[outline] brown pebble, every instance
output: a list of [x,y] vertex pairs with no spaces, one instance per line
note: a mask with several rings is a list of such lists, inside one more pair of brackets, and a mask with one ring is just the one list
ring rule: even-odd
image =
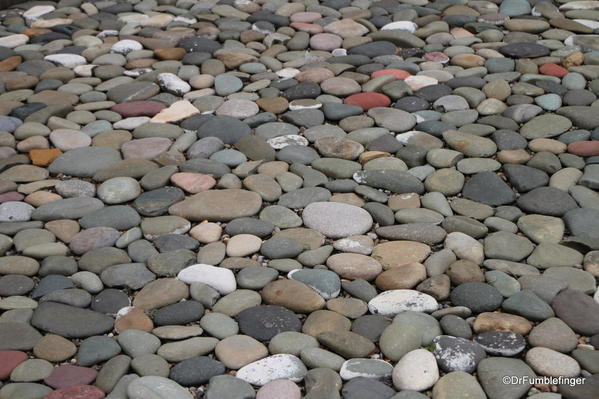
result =
[[176,47],[174,48],[162,48],[154,50],[155,55],[162,60],[180,60],[184,57],[186,53],[185,49]]

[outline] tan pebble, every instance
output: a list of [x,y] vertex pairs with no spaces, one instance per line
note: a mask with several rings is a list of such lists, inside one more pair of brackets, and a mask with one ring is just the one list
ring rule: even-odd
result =
[[532,156],[524,149],[520,149],[518,150],[503,150],[497,153],[497,160],[502,163],[510,163],[521,164],[525,163],[530,160]]
[[390,153],[382,151],[367,151],[359,155],[359,161],[362,165],[374,159],[386,157],[390,157],[391,155]]
[[550,152],[555,154],[559,154],[565,152],[567,148],[566,144],[560,141],[554,139],[542,138],[538,138],[528,142],[529,149],[535,152]]
[[402,265],[385,271],[378,276],[375,281],[376,286],[381,290],[410,289],[426,279],[426,268],[421,263],[415,262]]
[[25,197],[24,201],[36,207],[40,206],[44,204],[56,201],[62,199],[60,195],[47,191],[37,191],[31,194],[30,194]]
[[44,227],[48,230],[52,232],[58,239],[66,243],[69,243],[72,237],[80,231],[80,227],[77,221],[71,220],[61,219],[52,221],[46,223]]
[[192,87],[196,89],[201,89],[208,88],[212,87],[212,86],[214,82],[214,76],[206,74],[201,74],[192,77],[189,82]]
[[562,64],[565,68],[569,68],[575,66],[579,66],[583,64],[585,59],[584,53],[580,52],[575,52],[566,57],[562,62]]
[[356,206],[361,207],[365,204],[365,201],[360,197],[354,193],[337,193],[332,196],[329,200],[331,202],[336,202],[343,203]]
[[77,351],[77,347],[70,341],[58,335],[52,334],[47,334],[39,340],[33,348],[33,352],[36,357],[42,359],[52,362],[62,362],[72,357]]
[[412,208],[421,208],[420,197],[417,193],[406,193],[402,194],[391,195],[388,200],[388,206],[392,209],[390,210],[396,211],[401,209]]
[[525,335],[532,329],[532,323],[523,317],[515,315],[499,312],[485,312],[477,316],[473,325],[474,332],[479,333],[489,331],[510,331]]
[[210,222],[205,222],[197,225],[190,230],[190,235],[194,238],[200,242],[205,244],[218,241],[222,234],[222,227],[216,223]]

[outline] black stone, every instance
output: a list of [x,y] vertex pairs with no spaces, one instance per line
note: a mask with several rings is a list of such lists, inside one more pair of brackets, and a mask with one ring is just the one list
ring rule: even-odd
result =
[[157,216],[165,214],[170,206],[177,202],[181,201],[185,198],[185,194],[180,188],[174,187],[164,187],[162,188],[144,192],[134,200],[133,205],[140,214],[144,216]]
[[505,164],[503,167],[505,173],[512,186],[519,192],[527,192],[535,188],[547,185],[549,181],[549,176],[542,170],[527,166],[518,164]]
[[516,195],[508,185],[498,176],[492,172],[483,172],[475,174],[465,184],[462,191],[462,195],[466,198],[489,205],[494,206],[510,204],[516,199]]
[[68,338],[84,338],[96,335],[100,335],[112,330],[114,325],[114,319],[110,316],[94,311],[52,302],[42,302],[34,311],[31,321],[31,325],[36,328],[47,332],[56,334]]
[[451,293],[450,298],[454,306],[463,306],[467,307],[473,311],[473,313],[491,312],[499,308],[503,300],[502,294],[494,287],[488,284],[479,282],[469,282],[458,285]]
[[154,323],[157,325],[184,325],[198,320],[204,315],[204,308],[201,303],[193,300],[188,300],[166,306],[156,310],[153,316]]
[[353,321],[351,329],[352,332],[359,334],[365,337],[374,342],[378,342],[381,335],[385,328],[391,324],[391,320],[388,319],[380,315],[365,315],[360,317]]
[[117,356],[121,352],[121,348],[115,339],[105,336],[94,336],[83,340],[79,346],[77,357],[77,365],[85,367],[93,366]]
[[223,47],[219,42],[203,37],[188,37],[179,41],[177,47],[183,48],[188,52],[195,52],[208,53],[213,54],[217,50]]
[[383,55],[391,55],[396,53],[397,47],[393,43],[386,41],[376,41],[356,46],[349,49],[348,54],[356,54],[365,55],[372,58]]
[[441,369],[446,372],[453,372],[460,371],[470,373],[474,372],[479,362],[487,356],[482,346],[477,343],[467,339],[445,335],[434,337],[433,342],[435,348],[433,352]]
[[125,307],[130,306],[130,301],[128,295],[124,292],[120,290],[114,289],[105,289],[96,295],[93,299],[91,303],[91,309],[98,312],[108,314],[115,314],[121,309]]
[[414,112],[429,109],[431,105],[427,101],[420,97],[414,96],[407,96],[409,97],[404,97],[396,101],[393,107],[399,109],[403,110],[407,112]]
[[542,45],[535,43],[521,42],[517,42],[508,44],[499,48],[499,52],[508,57],[515,58],[533,58],[546,56],[550,54],[550,49]]
[[213,376],[224,374],[226,370],[224,365],[218,361],[206,356],[202,356],[184,360],[171,368],[169,378],[183,386],[196,386],[207,383]]
[[43,103],[37,102],[26,104],[12,109],[9,115],[16,117],[23,120],[35,112],[43,108],[47,107],[47,105]]
[[250,234],[255,235],[259,237],[265,237],[269,235],[273,232],[275,227],[272,223],[268,221],[255,218],[246,217],[235,219],[228,223],[225,228],[225,232],[231,236],[242,234]]
[[574,235],[586,238],[599,239],[599,210],[590,208],[576,208],[567,212],[564,216],[564,220],[569,231]]
[[31,294],[31,298],[36,299],[55,291],[74,287],[74,284],[72,280],[64,276],[60,275],[48,275],[40,280],[38,285]]
[[164,234],[154,239],[154,244],[157,249],[161,252],[166,252],[173,251],[181,249],[196,250],[200,245],[198,241],[191,237],[186,235],[176,234]]
[[474,337],[474,341],[481,345],[488,354],[494,356],[503,356],[508,357],[517,355],[525,349],[526,345],[526,341],[523,336],[517,333],[509,331],[489,331],[478,334]]
[[524,211],[530,213],[535,213],[553,216],[561,216],[570,210],[577,208],[577,204],[573,198],[565,191],[551,187],[539,187],[525,194],[518,198],[517,205]]
[[292,101],[298,99],[312,99],[317,97],[321,94],[321,90],[320,86],[316,83],[312,82],[301,82],[301,83],[286,89],[283,94],[283,95],[288,101]]
[[344,399],[361,399],[365,398],[374,399],[390,399],[397,393],[391,387],[382,382],[375,379],[362,377],[356,377],[347,382],[343,387],[341,392]]
[[217,137],[222,140],[226,144],[233,144],[243,137],[250,135],[251,131],[250,127],[246,124],[230,116],[215,116],[200,126],[197,132],[198,138],[211,137]]
[[258,340],[263,341],[268,341],[276,335],[282,332],[289,331],[293,331],[297,332],[301,331],[302,324],[299,318],[291,311],[281,306],[271,305],[258,305],[244,310],[238,314],[237,319],[239,326],[241,332]]
[[12,296],[24,295],[30,292],[34,288],[35,284],[34,280],[29,277],[21,275],[7,275],[0,277],[0,295],[5,297]]

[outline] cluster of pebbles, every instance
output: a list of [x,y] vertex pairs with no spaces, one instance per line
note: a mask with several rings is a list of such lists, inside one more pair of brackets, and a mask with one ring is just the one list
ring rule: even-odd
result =
[[[0,399],[391,399],[599,399],[599,394],[599,66],[599,1],[473,0],[257,0],[62,0],[22,3],[0,12],[0,283]],[[535,376],[580,378],[572,383],[565,380],[532,381]]]

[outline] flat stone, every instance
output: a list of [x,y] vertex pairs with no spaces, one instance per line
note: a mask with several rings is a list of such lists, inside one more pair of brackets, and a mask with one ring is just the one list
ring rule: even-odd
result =
[[259,212],[262,202],[262,198],[257,194],[249,191],[236,189],[228,189],[224,190],[206,191],[197,194],[193,197],[185,200],[173,205],[169,208],[169,213],[192,220],[228,221],[240,217],[251,216]]
[[31,321],[32,325],[39,329],[66,337],[73,338],[82,338],[105,333],[113,328],[114,320],[109,316],[93,311],[52,302],[46,302],[40,304],[35,310]]

